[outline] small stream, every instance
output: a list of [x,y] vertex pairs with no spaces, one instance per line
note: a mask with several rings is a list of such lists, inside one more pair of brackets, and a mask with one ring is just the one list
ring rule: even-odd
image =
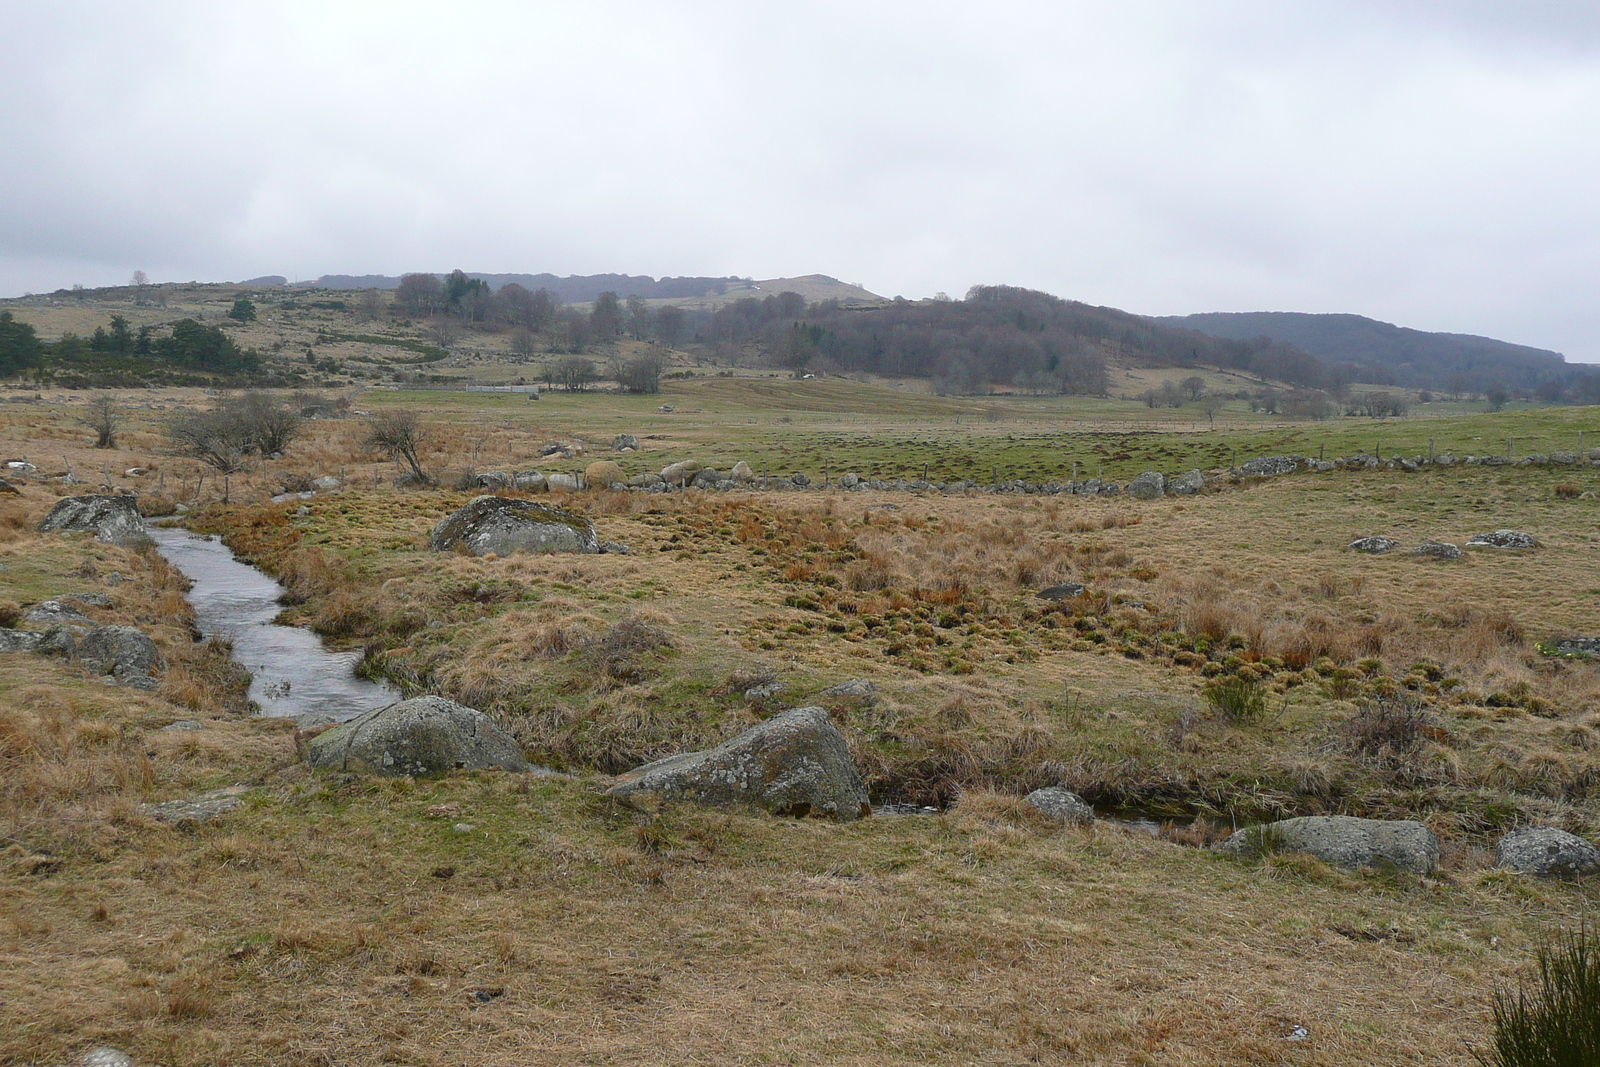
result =
[[261,715],[293,718],[304,724],[326,717],[340,722],[402,698],[392,687],[357,678],[353,671],[359,652],[332,652],[324,648],[320,638],[310,630],[274,624],[283,587],[262,572],[236,559],[218,537],[194,534],[180,527],[151,526],[147,529],[162,555],[193,583],[186,597],[196,611],[198,627],[205,637],[219,636],[232,642],[234,659],[252,673],[249,697],[259,706]]

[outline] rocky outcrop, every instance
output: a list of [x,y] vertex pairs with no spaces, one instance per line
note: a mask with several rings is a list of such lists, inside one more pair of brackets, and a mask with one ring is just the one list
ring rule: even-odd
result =
[[0,628],[0,653],[15,652],[33,652],[38,651],[44,635],[38,632]]
[[141,545],[149,541],[133,495],[87,495],[60,498],[38,527],[41,532],[64,531],[93,532],[100,542],[128,546]]
[[1537,547],[1539,543],[1533,536],[1523,532],[1502,529],[1488,533],[1476,534],[1466,542],[1466,547],[1484,547],[1514,549],[1527,549]]
[[1541,877],[1576,877],[1600,873],[1600,851],[1593,843],[1554,827],[1534,826],[1512,830],[1501,838],[1496,847],[1496,866]]
[[190,826],[208,822],[217,817],[237,809],[242,803],[242,796],[249,790],[246,786],[236,785],[190,798],[156,803],[145,803],[140,806],[140,813],[162,822],[177,826]]
[[1400,546],[1400,541],[1384,536],[1371,536],[1358,539],[1350,543],[1349,548],[1357,552],[1371,554],[1384,554]]
[[485,768],[525,771],[530,768],[511,736],[481,712],[438,696],[416,698],[379,708],[317,734],[304,743],[304,760],[312,768],[394,776],[425,776]]
[[1443,560],[1454,560],[1461,559],[1464,554],[1460,547],[1452,543],[1426,540],[1411,551],[1414,555]]
[[1066,823],[1087,823],[1094,819],[1093,807],[1076,794],[1061,787],[1051,786],[1033,791],[1024,798],[1025,802],[1050,819]]
[[1153,499],[1165,495],[1166,479],[1162,473],[1155,471],[1148,471],[1141,474],[1128,483],[1126,492],[1139,499]]
[[29,609],[23,616],[23,622],[43,628],[63,626],[86,632],[94,627],[94,622],[89,617],[70,605],[63,603],[61,599],[52,599],[43,601]]
[[685,484],[703,469],[703,464],[694,460],[682,460],[668,465],[661,470],[660,475],[668,485],[676,487]]
[[1216,846],[1219,850],[1237,855],[1255,855],[1279,851],[1304,852],[1334,866],[1347,868],[1370,867],[1398,868],[1420,874],[1430,874],[1439,862],[1440,846],[1437,837],[1420,822],[1408,820],[1376,820],[1342,816],[1307,816],[1241,829]]
[[709,750],[682,754],[648,764],[621,777],[608,794],[621,799],[643,793],[716,805],[750,804],[780,815],[815,815],[849,821],[871,814],[866,786],[852,763],[847,743],[821,707],[805,707],[784,712]]
[[613,439],[610,446],[613,451],[638,451],[640,447],[639,439],[635,435],[626,433],[619,433]]
[[564,510],[524,500],[481,495],[434,526],[429,547],[437,551],[461,549],[476,557],[492,553],[504,556],[516,552],[559,552],[596,553],[599,544],[594,525],[585,518]]

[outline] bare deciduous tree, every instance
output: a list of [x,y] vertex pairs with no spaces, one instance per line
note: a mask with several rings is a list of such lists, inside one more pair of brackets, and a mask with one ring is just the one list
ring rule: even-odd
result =
[[590,360],[582,357],[570,357],[557,362],[551,372],[555,382],[568,391],[583,391],[586,386],[597,377],[596,365]]
[[110,395],[102,395],[92,399],[87,410],[80,418],[78,422],[94,431],[97,436],[95,447],[99,449],[113,449],[117,448],[116,435],[123,420],[123,411]]
[[401,410],[374,415],[370,421],[366,440],[367,448],[381,452],[393,460],[406,462],[410,469],[410,478],[416,484],[432,484],[433,480],[423,469],[420,462],[420,452],[426,442],[427,434],[414,411]]
[[521,361],[525,362],[537,352],[538,344],[536,336],[531,330],[521,326],[513,334],[511,340],[511,351]]
[[460,339],[462,328],[458,320],[449,316],[440,316],[430,320],[428,326],[429,334],[440,347],[448,348]]
[[362,292],[358,305],[364,321],[371,321],[379,318],[384,307],[382,292],[377,289],[367,289]]

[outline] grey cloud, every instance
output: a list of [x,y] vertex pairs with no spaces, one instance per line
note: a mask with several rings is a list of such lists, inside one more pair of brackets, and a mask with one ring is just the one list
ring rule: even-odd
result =
[[1006,281],[1148,313],[1276,309],[1361,312],[1426,328],[1491,333],[1600,360],[1591,295],[1600,276],[1600,213],[1590,189],[1600,158],[1600,16],[1587,4],[1237,2],[1007,5],[624,3],[428,7],[291,4],[270,10],[210,4],[27,10],[13,18],[14,62],[1,69],[0,292],[124,280],[135,266],[172,278],[448,269],[776,275],[824,270],[890,293],[959,292],[974,281]]

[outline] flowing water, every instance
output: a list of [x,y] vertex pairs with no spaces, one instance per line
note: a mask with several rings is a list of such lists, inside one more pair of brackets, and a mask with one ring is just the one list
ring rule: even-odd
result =
[[195,609],[199,629],[206,637],[219,636],[232,642],[233,658],[253,674],[249,697],[258,704],[263,715],[294,718],[304,723],[326,716],[340,722],[402,698],[393,688],[357,678],[353,671],[359,652],[332,652],[324,648],[319,636],[306,629],[275,624],[282,586],[260,571],[236,559],[219,538],[194,534],[179,527],[151,527],[148,531],[162,555],[193,583],[186,597]]

